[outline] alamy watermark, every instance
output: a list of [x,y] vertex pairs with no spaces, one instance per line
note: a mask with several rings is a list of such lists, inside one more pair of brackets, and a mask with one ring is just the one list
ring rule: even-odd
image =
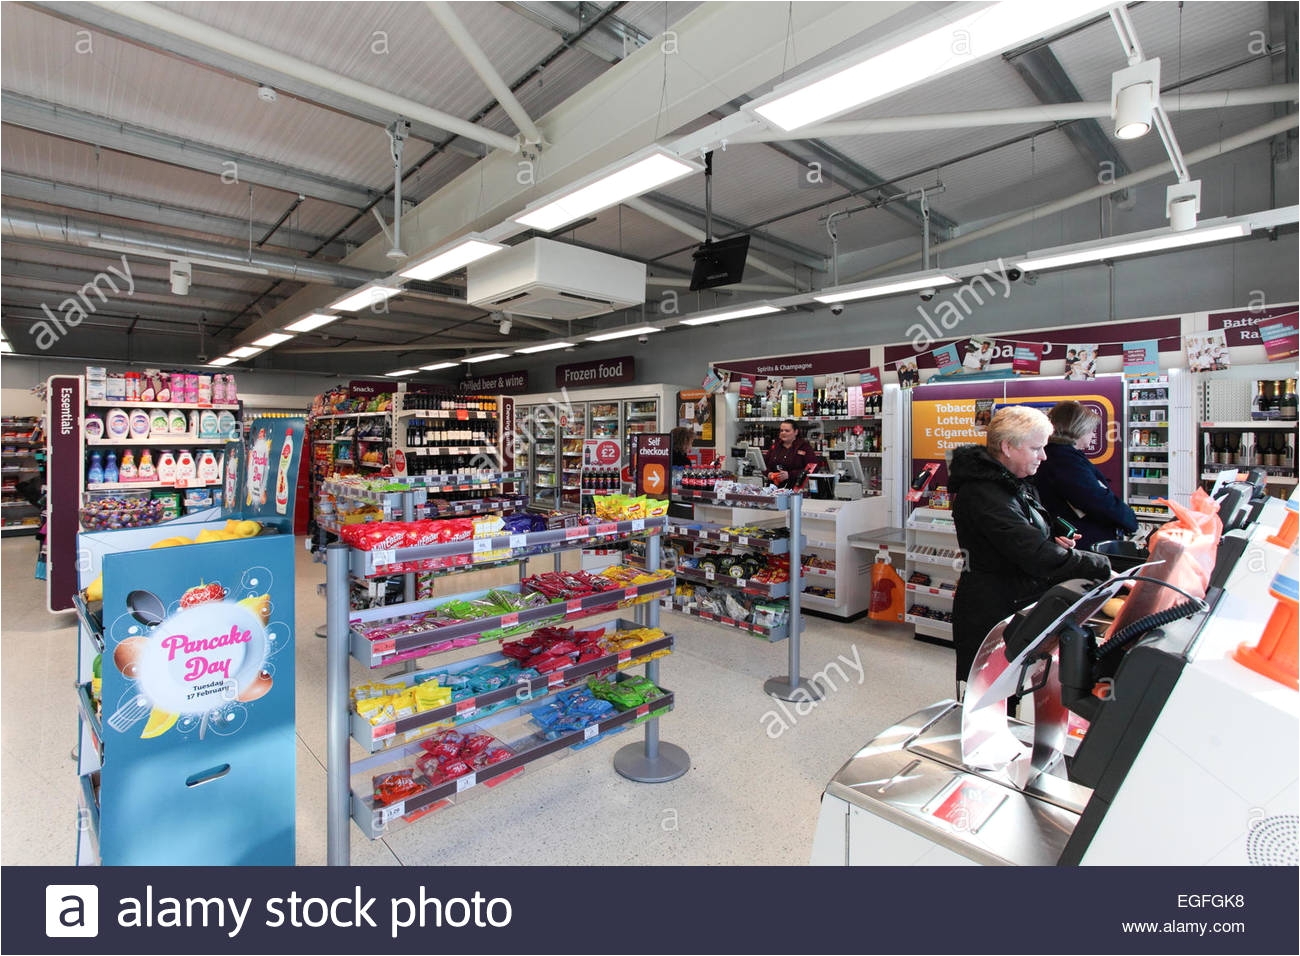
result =
[[124,286],[126,296],[133,296],[135,285],[127,257],[124,253],[121,257],[121,270],[112,265],[81,287],[78,294],[65,299],[58,305],[58,314],[43,302],[40,307],[46,317],[35,322],[31,328],[38,349],[46,351],[98,310],[90,298],[97,295],[100,306],[108,301],[107,287],[113,295],[122,295]]

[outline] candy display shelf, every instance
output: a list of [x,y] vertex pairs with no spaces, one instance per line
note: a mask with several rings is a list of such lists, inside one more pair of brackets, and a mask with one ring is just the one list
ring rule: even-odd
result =
[[[645,723],[645,741],[620,748],[613,760],[617,773],[637,782],[664,782],[689,770],[689,756],[682,749],[658,740],[658,720],[675,702],[671,692],[548,740],[526,720],[554,692],[608,669],[626,666],[674,646],[671,634],[544,674],[376,726],[353,710],[349,685],[349,660],[374,668],[430,656],[452,648],[525,636],[543,624],[572,622],[635,604],[636,626],[658,627],[658,597],[671,593],[676,581],[671,574],[647,583],[626,585],[508,613],[428,628],[419,623],[400,636],[385,636],[384,625],[418,617],[449,601],[472,601],[489,591],[350,612],[349,593],[354,574],[372,574],[397,562],[473,563],[476,556],[495,563],[517,563],[522,577],[528,556],[592,543],[645,538],[648,571],[657,572],[662,518],[646,518],[444,544],[394,549],[386,553],[355,551],[340,542],[327,547],[327,854],[329,865],[349,865],[349,818],[372,840],[457,801],[458,796],[503,782],[539,760],[635,723]],[[479,730],[490,728],[511,751],[510,756],[444,782],[422,776],[419,790],[388,806],[380,805],[366,787],[379,766],[410,767],[421,750],[419,740],[450,720]],[[443,668],[451,673],[506,659],[492,653]],[[657,658],[645,662],[645,678],[660,690]],[[349,738],[373,755],[349,763]],[[457,566],[433,569],[435,576],[456,572]],[[520,586],[492,590],[520,594]],[[415,510],[408,502],[402,513]]]
[[765,639],[773,643],[786,640],[791,632],[788,623],[772,627],[743,621],[723,615],[716,614],[685,603],[679,598],[663,598],[662,606],[667,609],[726,627],[734,628]]
[[[957,547],[956,529],[951,511],[922,507],[913,510],[906,523],[906,559],[903,574],[906,592],[906,607],[911,608],[914,601],[930,601],[933,597],[950,603],[961,568],[961,553]],[[952,647],[952,628],[950,623],[908,612],[903,619],[914,626],[916,640]],[[927,578],[929,583],[914,581],[916,577]],[[944,603],[945,613],[951,610],[949,603]]]

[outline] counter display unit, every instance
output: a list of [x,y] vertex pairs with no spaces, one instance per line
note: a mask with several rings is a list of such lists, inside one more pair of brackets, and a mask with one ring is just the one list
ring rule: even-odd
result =
[[917,640],[952,647],[952,613],[956,584],[961,572],[961,557],[951,511],[922,507],[914,510],[906,522],[906,561],[903,576],[905,589],[905,621],[915,626]]
[[807,610],[850,621],[870,609],[872,555],[852,546],[850,536],[880,525],[888,519],[888,505],[879,495],[848,501],[803,499],[802,516],[805,533],[803,579],[803,601]]
[[1174,442],[1171,410],[1173,406],[1169,378],[1162,375],[1128,380],[1126,384],[1127,422],[1125,449],[1127,457],[1127,502],[1137,515],[1141,527],[1148,531],[1173,516],[1169,509],[1156,502],[1171,495],[1171,453]]
[[[658,657],[669,652],[674,639],[658,630],[657,597],[673,589],[673,575],[658,572],[659,535],[666,518],[582,524],[548,531],[374,551],[354,551],[342,542],[329,546],[327,559],[328,647],[328,860],[331,866],[349,864],[349,818],[372,839],[505,781],[541,759],[637,723],[646,723],[646,741],[621,748],[613,761],[619,774],[640,782],[665,782],[690,769],[686,751],[658,739],[658,718],[673,707],[673,694],[659,687]],[[524,564],[529,556],[589,545],[645,537],[647,545],[646,569],[606,573],[607,590],[556,593],[558,600],[525,600],[525,583],[546,593],[541,584],[521,577],[521,585],[350,614],[347,599],[349,578],[384,574],[396,567],[431,564],[436,571],[484,562]],[[427,658],[457,648],[511,639],[497,652],[401,678],[380,700],[373,684],[349,689],[349,659],[371,668]],[[632,605],[644,630],[629,635],[630,621],[572,632],[553,629]],[[580,704],[580,687],[591,678],[590,695],[614,700],[613,706]],[[354,763],[349,761],[349,737],[372,755]],[[644,682],[619,670],[645,661]],[[625,574],[635,574],[640,583],[627,584]],[[477,602],[482,611],[470,614],[469,602]],[[454,722],[454,736],[443,733]]]
[[0,532],[6,536],[37,533],[41,524],[41,509],[22,489],[33,487],[29,483],[34,479],[38,485],[43,481],[45,452],[38,417],[6,417],[0,423],[0,442],[4,448],[0,456]]

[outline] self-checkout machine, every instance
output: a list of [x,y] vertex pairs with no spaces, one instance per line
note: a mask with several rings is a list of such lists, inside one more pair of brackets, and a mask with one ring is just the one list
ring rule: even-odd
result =
[[[1161,625],[1124,650],[1105,694],[1096,698],[1075,682],[1075,672],[1061,673],[1060,656],[1070,658],[1080,646],[1067,624],[1087,621],[1118,586],[1115,578],[1102,589],[1077,588],[1078,600],[1024,617],[1034,636],[999,625],[991,631],[976,659],[964,702],[943,700],[904,719],[868,743],[831,778],[823,797],[811,860],[814,865],[1296,864],[1300,698],[1295,688],[1295,569],[1294,529],[1289,540],[1276,534],[1290,503],[1272,500],[1251,527],[1225,536],[1203,610]],[[1008,718],[1006,699],[1020,691],[1033,700],[1033,720]],[[1067,701],[1092,716],[1082,742],[1070,734]],[[1280,602],[1290,620],[1265,622]],[[1270,644],[1269,631],[1289,627],[1289,646],[1284,632]],[[1007,661],[1006,644],[1024,648]]]

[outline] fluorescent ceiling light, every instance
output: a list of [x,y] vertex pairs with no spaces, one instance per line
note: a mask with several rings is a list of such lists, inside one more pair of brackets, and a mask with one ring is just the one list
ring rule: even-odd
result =
[[237,360],[230,356],[224,356],[206,363],[210,366],[224,367],[235,364]]
[[699,165],[682,159],[660,147],[654,147],[646,153],[638,153],[627,159],[622,167],[610,172],[602,172],[579,181],[558,198],[549,198],[528,206],[514,221],[542,232],[552,232],[566,224],[661,186],[701,169]]
[[516,354],[532,354],[556,349],[573,347],[574,343],[564,341],[559,342],[553,342],[521,348],[515,350]]
[[420,370],[425,371],[433,371],[456,367],[461,363],[454,361],[445,361],[420,367]]
[[641,327],[629,328],[588,336],[584,339],[588,341],[602,342],[637,335],[645,335],[663,330],[653,326],[643,326]]
[[290,333],[273,332],[266,335],[252,343],[253,345],[268,348],[274,347],[293,338],[295,336]]
[[456,271],[473,262],[506,248],[504,244],[489,242],[473,235],[459,240],[455,244],[408,268],[399,272],[400,276],[416,280],[431,280]]
[[1077,264],[1138,255],[1155,251],[1228,240],[1245,236],[1251,231],[1248,223],[1237,223],[1210,225],[1188,231],[1176,232],[1163,229],[1153,233],[1137,234],[1082,246],[1064,247],[1029,254],[1027,258],[1015,264],[1024,271],[1035,272]]
[[470,356],[462,359],[461,362],[468,364],[500,359],[509,357],[509,353],[499,352],[495,352],[474,356]]
[[394,287],[375,285],[365,286],[330,304],[330,307],[342,311],[357,311],[402,293],[401,287]]
[[13,348],[7,339],[0,338],[0,353],[13,353]]
[[1104,10],[1106,5],[1078,0],[1013,0],[991,4],[868,57],[842,61],[782,85],[749,108],[783,130],[793,130],[883,98],[924,81],[960,69],[1057,30],[1095,11]]
[[386,377],[401,377],[413,375],[417,373],[418,369],[403,369],[386,373],[385,374]]
[[250,358],[264,351],[264,349],[250,345],[233,349],[229,354],[230,357],[239,360]]
[[934,288],[954,284],[961,281],[954,276],[943,273],[938,273],[891,280],[876,280],[872,283],[865,283],[836,292],[826,290],[813,296],[817,301],[824,303],[832,303],[867,298],[886,296],[904,292]]
[[681,320],[682,325],[700,325],[773,313],[782,311],[780,308],[766,304],[762,304],[754,306],[736,309],[710,314],[701,314]]
[[287,331],[298,333],[309,332],[335,321],[342,317],[323,313],[311,313],[285,327]]

